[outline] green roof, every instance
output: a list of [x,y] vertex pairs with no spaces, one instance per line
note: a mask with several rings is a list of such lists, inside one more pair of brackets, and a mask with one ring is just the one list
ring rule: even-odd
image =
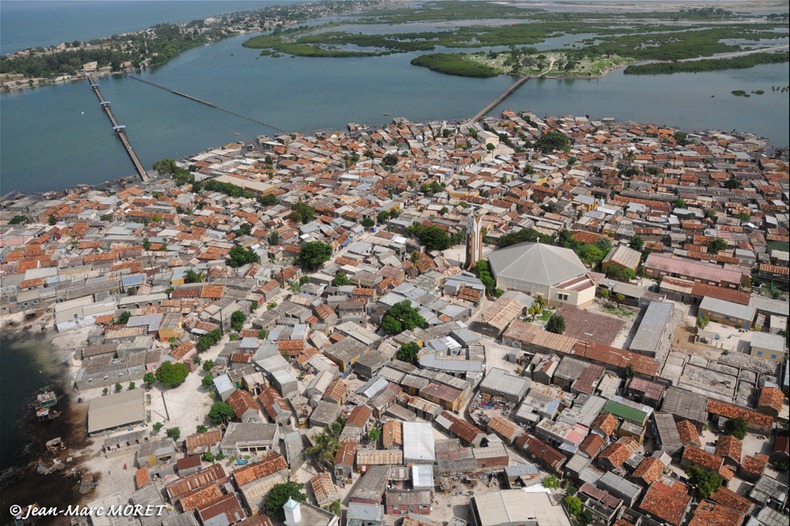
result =
[[614,401],[607,401],[602,411],[604,413],[610,413],[617,417],[642,425],[646,422],[647,414],[644,412],[639,410]]

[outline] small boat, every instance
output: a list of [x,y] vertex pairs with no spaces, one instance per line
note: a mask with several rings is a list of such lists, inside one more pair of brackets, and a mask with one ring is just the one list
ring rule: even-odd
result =
[[383,113],[384,116],[390,116],[390,113]]

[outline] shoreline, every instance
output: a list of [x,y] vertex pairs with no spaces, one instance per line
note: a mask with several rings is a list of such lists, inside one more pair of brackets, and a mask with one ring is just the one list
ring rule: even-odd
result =
[[[2,471],[0,489],[4,523],[11,518],[8,508],[11,504],[65,507],[74,504],[82,504],[91,497],[91,492],[80,493],[79,488],[82,475],[89,474],[84,464],[92,455],[92,442],[85,433],[85,422],[88,407],[81,403],[79,395],[73,390],[73,353],[84,339],[83,331],[75,331],[73,335],[57,333],[52,325],[40,318],[32,324],[39,324],[43,331],[35,332],[36,348],[21,348],[11,352],[24,353],[24,360],[36,361],[42,359],[49,360],[49,364],[35,364],[43,368],[38,372],[48,371],[48,385],[52,387],[58,397],[57,410],[61,412],[58,418],[47,421],[38,421],[34,413],[36,388],[25,394],[25,407],[15,422],[5,424],[15,426],[17,434],[23,435],[26,441],[21,447],[9,453],[15,460]],[[4,342],[11,344],[23,342],[29,347],[31,333],[21,328],[10,331],[3,326]],[[46,441],[60,437],[66,448],[56,452],[47,451]],[[55,520],[43,520],[39,524],[54,524]],[[56,469],[53,463],[57,459],[63,466]],[[41,473],[40,468],[53,469],[47,473]],[[98,474],[90,473],[96,481]]]

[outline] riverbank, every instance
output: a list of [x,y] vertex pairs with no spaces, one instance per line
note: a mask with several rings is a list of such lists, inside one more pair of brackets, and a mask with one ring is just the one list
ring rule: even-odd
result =
[[[9,507],[13,504],[63,507],[81,503],[90,497],[90,492],[80,493],[80,485],[84,476],[96,478],[82,464],[91,455],[90,442],[86,434],[87,405],[81,403],[72,388],[75,371],[71,359],[75,351],[84,344],[87,334],[85,330],[64,334],[56,334],[46,319],[25,322],[13,315],[3,317],[3,337],[0,341],[1,382],[0,387],[3,418],[2,463],[3,470],[0,474],[0,505],[3,523],[10,521]],[[57,409],[61,416],[52,420],[39,421],[35,416],[36,396],[42,387],[52,388],[58,397]],[[49,451],[46,442],[60,438],[66,449]],[[38,524],[56,524],[54,519]]]

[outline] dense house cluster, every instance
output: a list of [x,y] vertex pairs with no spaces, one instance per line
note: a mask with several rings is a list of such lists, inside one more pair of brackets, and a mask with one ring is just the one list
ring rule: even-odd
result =
[[[48,320],[61,332],[84,330],[87,341],[74,357],[75,385],[89,402],[87,431],[108,457],[133,456],[128,493],[99,494],[95,503],[167,504],[168,516],[129,520],[143,525],[264,526],[268,524],[379,526],[401,517],[408,526],[453,524],[562,526],[571,524],[771,526],[787,522],[788,406],[787,402],[788,164],[763,155],[765,144],[756,137],[715,132],[694,135],[649,125],[567,117],[542,119],[509,111],[478,124],[393,122],[379,129],[351,124],[346,132],[282,135],[211,150],[180,163],[190,177],[178,182],[166,176],[115,191],[87,188],[40,198],[16,195],[3,204],[1,264],[4,315]],[[174,363],[190,371],[186,384],[162,391],[187,414],[166,415],[167,422],[210,423],[198,433],[166,437],[152,426],[161,419],[151,395]],[[290,498],[274,513],[267,501],[289,482],[303,483],[307,493]],[[488,266],[465,260],[458,239],[484,248]],[[208,398],[229,411],[211,423],[204,415]],[[305,246],[326,246],[326,258],[308,262]],[[449,504],[459,493],[469,498],[462,511]],[[479,217],[484,231],[466,232]]]

